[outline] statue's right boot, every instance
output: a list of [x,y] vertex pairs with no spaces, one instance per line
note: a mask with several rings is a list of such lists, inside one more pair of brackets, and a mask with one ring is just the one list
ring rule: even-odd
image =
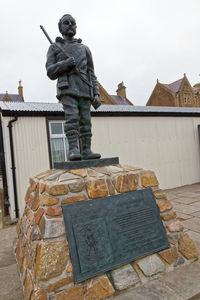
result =
[[81,156],[78,143],[78,139],[77,135],[67,135],[67,137],[69,145],[69,157],[70,161],[81,160]]

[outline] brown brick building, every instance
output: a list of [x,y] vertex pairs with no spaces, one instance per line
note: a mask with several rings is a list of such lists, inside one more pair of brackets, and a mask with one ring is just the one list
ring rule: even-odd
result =
[[128,99],[126,95],[126,87],[125,87],[123,82],[119,83],[116,91],[117,95],[109,95],[107,92],[99,82],[98,81],[98,85],[100,93],[100,97],[102,104],[111,105],[133,105]]
[[184,77],[176,81],[169,84],[165,84],[161,83],[157,80],[157,83],[146,105],[149,106],[169,106],[190,107],[200,107],[200,83],[196,84],[192,87],[185,74],[184,73]]
[[19,82],[18,90],[18,94],[11,94],[6,91],[6,93],[0,93],[0,101],[9,101],[18,102],[22,102],[24,101],[23,90],[23,86],[21,84],[21,79]]

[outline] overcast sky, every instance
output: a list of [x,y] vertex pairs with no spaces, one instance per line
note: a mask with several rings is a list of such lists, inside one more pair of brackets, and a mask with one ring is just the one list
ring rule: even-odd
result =
[[0,92],[17,93],[18,82],[21,78],[24,89],[25,101],[38,102],[57,102],[56,96],[56,82],[49,79],[46,75],[45,64],[47,51],[49,43],[39,27],[41,23],[53,40],[60,35],[57,25],[58,21],[63,14],[68,13],[72,14],[77,22],[77,33],[76,37],[80,37],[92,52],[97,76],[99,81],[109,94],[115,94],[119,82],[123,81],[127,89],[127,97],[136,105],[145,105],[156,83],[157,78],[164,83],[170,83],[183,77],[184,72],[192,85],[200,81],[200,0],[103,0],[99,1],[93,0],[61,0],[57,1],[37,0],[32,1],[18,0],[1,0],[0,11],[0,20],[1,24],[0,31],[1,42],[0,51]]

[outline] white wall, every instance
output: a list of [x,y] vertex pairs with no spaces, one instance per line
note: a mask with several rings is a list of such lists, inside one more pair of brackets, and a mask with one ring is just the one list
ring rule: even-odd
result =
[[200,181],[200,152],[197,128],[197,125],[200,124],[200,117],[129,117],[93,117],[93,149],[101,153],[103,157],[119,156],[120,163],[148,169],[154,170],[160,183],[160,187],[165,189],[194,183]]
[[[45,170],[48,170],[50,167],[49,161],[48,148],[46,126],[46,121],[44,117],[19,117],[17,121],[13,123],[13,138],[16,172],[17,190],[20,215],[22,215],[24,210],[25,204],[24,199],[25,195],[29,182],[29,178],[34,176]],[[5,117],[1,119],[3,119],[3,130],[5,153],[7,171],[7,175],[9,198],[11,205],[10,213],[12,218],[15,218],[14,205],[14,199],[12,177],[11,164],[10,153],[9,132],[7,127],[8,122],[13,118]]]

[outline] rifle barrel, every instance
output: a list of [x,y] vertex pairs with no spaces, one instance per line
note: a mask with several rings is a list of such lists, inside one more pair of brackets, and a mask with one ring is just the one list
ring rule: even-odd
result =
[[47,38],[50,43],[50,44],[54,44],[53,43],[51,39],[42,25],[40,25],[40,27],[43,32]]

